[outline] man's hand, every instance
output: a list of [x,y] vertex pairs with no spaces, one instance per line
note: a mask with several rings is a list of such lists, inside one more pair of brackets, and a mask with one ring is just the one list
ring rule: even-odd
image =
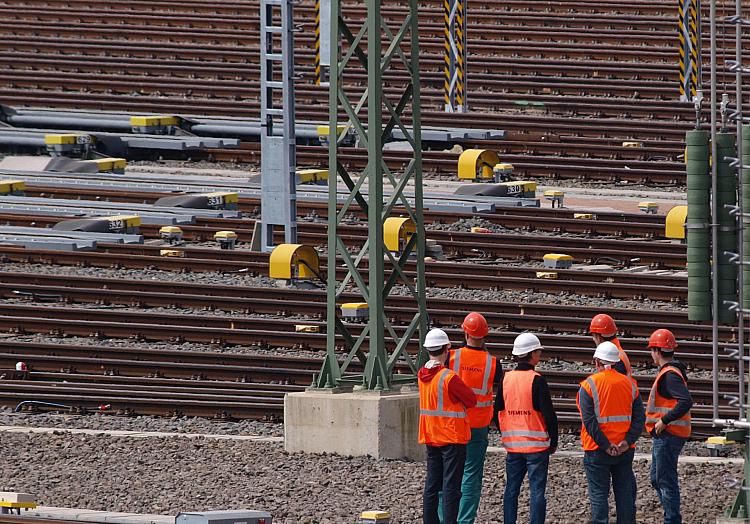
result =
[[630,447],[630,446],[626,440],[622,440],[617,446],[620,455],[626,452],[627,452]]
[[606,449],[607,454],[614,457],[619,455],[620,453],[619,448],[617,445],[611,444],[607,450]]
[[666,428],[666,426],[660,418],[655,424],[654,429],[654,433],[657,435],[661,435],[661,434]]

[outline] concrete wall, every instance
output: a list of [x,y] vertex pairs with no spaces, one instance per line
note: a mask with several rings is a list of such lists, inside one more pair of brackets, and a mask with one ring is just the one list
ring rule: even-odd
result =
[[355,456],[369,455],[375,458],[408,458],[418,460],[424,459],[424,446],[418,445],[419,405],[419,396],[417,392],[400,393],[358,392],[334,393],[327,390],[310,390],[303,392],[286,394],[284,406],[285,434],[285,449],[290,452],[332,453]]

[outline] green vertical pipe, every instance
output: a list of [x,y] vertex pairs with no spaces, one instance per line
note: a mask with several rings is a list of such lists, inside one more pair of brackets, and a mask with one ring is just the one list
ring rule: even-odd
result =
[[686,227],[687,245],[688,293],[688,320],[701,321],[711,320],[710,268],[711,258],[710,235],[710,188],[709,161],[709,132],[701,130],[694,130],[686,132],[686,146],[687,160],[686,164],[688,199],[688,210]]
[[718,321],[724,323],[736,323],[736,313],[730,310],[726,302],[737,302],[738,298],[737,287],[737,265],[729,261],[729,256],[725,255],[726,252],[737,253],[737,234],[736,219],[730,212],[729,206],[737,206],[737,181],[734,168],[730,164],[726,157],[734,157],[736,153],[735,133],[718,132],[716,136],[717,146],[717,195],[718,243],[717,280],[719,298],[718,311]]
[[[743,194],[741,194],[743,214],[750,213],[750,169],[742,169],[741,171]],[[742,165],[750,165],[750,125],[743,125],[742,130],[741,157]],[[750,218],[742,216],[743,228],[743,260],[750,261]],[[743,309],[750,309],[750,266],[742,265],[743,277],[743,286],[744,290],[743,299]]]

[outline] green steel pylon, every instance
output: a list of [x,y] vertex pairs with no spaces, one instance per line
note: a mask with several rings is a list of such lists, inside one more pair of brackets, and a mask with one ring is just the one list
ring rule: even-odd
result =
[[[422,208],[422,183],[418,30],[418,9],[416,0],[410,0],[402,20],[382,19],[380,0],[366,0],[367,18],[358,28],[347,23],[341,14],[340,0],[331,0],[331,66],[329,104],[329,159],[327,356],[314,386],[321,388],[360,385],[367,389],[388,390],[398,384],[414,380],[418,366],[425,358],[421,348],[427,324],[425,301],[424,270],[425,242]],[[397,283],[405,285],[414,297],[414,316],[405,331],[396,330],[386,317],[384,307],[392,288]],[[339,159],[339,143],[345,133],[339,127],[339,114],[345,114],[348,120],[345,127],[356,132],[359,144],[367,149],[367,167],[359,174],[353,177]],[[399,256],[394,256],[384,245],[384,223],[397,205],[414,223],[416,230]],[[401,173],[392,172],[383,160],[383,143],[395,127],[401,130],[413,149],[413,155]],[[357,334],[339,318],[340,295],[352,286],[369,308],[368,322],[355,326],[362,331]],[[339,234],[339,226],[355,202],[366,215],[368,223],[368,239],[361,246],[349,247]],[[361,67],[367,72],[368,82],[365,90],[353,84],[347,85],[346,74]],[[392,101],[382,88],[386,71],[392,71],[398,78],[389,84],[399,86],[400,98]],[[410,253],[416,253],[417,281],[407,278],[404,269]],[[420,354],[416,361],[406,352],[410,340],[419,334]],[[345,263],[348,273],[342,281],[337,281],[335,260]],[[397,362],[406,362],[412,373],[393,375]],[[348,369],[355,357],[362,363],[363,372],[352,372]],[[342,353],[337,352],[337,333],[347,350]],[[413,189],[413,199],[406,199],[406,189]],[[407,112],[411,118],[410,128],[403,119]],[[339,195],[343,201],[339,210]]]

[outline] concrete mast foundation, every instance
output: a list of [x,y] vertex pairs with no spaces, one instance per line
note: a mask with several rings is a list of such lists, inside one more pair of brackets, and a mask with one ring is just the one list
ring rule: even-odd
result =
[[284,405],[284,436],[285,450],[289,452],[332,453],[351,456],[370,456],[377,459],[406,459],[424,460],[424,447],[418,443],[419,413],[419,393],[413,388],[404,388],[396,392],[387,392],[367,390],[349,391],[322,389],[310,389],[303,392],[286,394]]

